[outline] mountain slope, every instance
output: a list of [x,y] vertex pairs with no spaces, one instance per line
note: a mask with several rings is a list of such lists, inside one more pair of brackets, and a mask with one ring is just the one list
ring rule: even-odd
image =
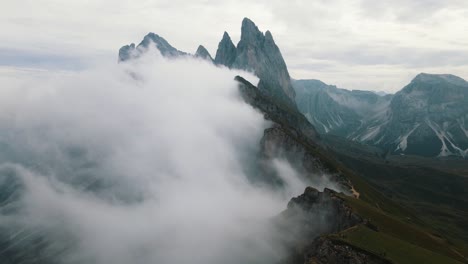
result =
[[336,135],[344,137],[348,137],[352,131],[356,131],[364,124],[382,113],[390,103],[391,95],[385,96],[380,96],[372,92],[354,90],[350,91],[344,89],[340,89],[335,86],[328,85],[318,80],[294,80],[293,85],[297,94],[296,102],[300,111],[306,115],[309,120],[317,129],[320,133]]
[[370,92],[354,91],[349,91],[326,85],[316,80],[295,81],[294,86],[299,96],[296,100],[299,108],[317,128],[320,133],[335,135],[380,147],[387,152],[395,154],[410,154],[429,157],[444,157],[451,156],[468,157],[468,83],[461,78],[451,75],[442,75],[420,74],[400,91],[394,95],[379,96]]
[[424,156],[436,156],[443,157],[452,155],[466,157],[468,153],[468,137],[465,124],[468,120],[468,83],[461,78],[451,75],[438,75],[420,74],[414,78],[412,82],[394,96],[388,110],[388,119],[383,121],[381,132],[366,141],[386,146],[396,153],[414,154]]

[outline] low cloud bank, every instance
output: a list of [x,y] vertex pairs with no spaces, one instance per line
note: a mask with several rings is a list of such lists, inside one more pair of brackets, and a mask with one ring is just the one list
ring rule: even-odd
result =
[[103,65],[80,73],[58,74],[6,84],[0,93],[0,183],[1,197],[0,222],[2,246],[0,252],[10,262],[25,261],[29,258],[50,263],[250,263],[270,263],[282,257],[282,253],[269,226],[269,220],[283,210],[291,196],[300,194],[305,187],[292,173],[282,191],[277,191],[249,182],[245,160],[257,154],[261,136],[267,124],[261,115],[239,98],[234,76],[240,73],[216,67],[205,61],[190,58],[171,60],[150,54],[129,63]]

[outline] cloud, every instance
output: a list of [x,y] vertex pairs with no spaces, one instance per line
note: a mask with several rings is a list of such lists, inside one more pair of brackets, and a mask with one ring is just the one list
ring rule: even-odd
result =
[[[43,1],[20,0],[7,2],[0,11],[0,23],[7,25],[0,33],[2,50],[15,50],[27,54],[50,53],[69,58],[72,53],[74,58],[87,57],[86,62],[104,58],[115,61],[118,49],[123,45],[140,41],[150,30],[164,37],[176,48],[193,53],[198,45],[202,44],[214,55],[223,32],[227,30],[236,42],[240,37],[240,23],[243,17],[250,17],[263,31],[270,30],[283,53],[292,76],[297,79],[311,78],[339,84],[352,89],[365,89],[395,91],[408,81],[407,72],[419,73],[431,68],[437,73],[455,73],[467,79],[468,66],[460,58],[464,58],[468,52],[468,37],[464,34],[468,16],[468,7],[464,0],[437,1],[433,0],[403,1],[334,0],[330,1],[295,1],[289,4],[282,1],[210,1],[135,1],[131,2],[120,0],[116,1],[102,0],[92,2],[72,0],[65,3],[51,0]],[[327,67],[317,70],[302,66],[312,60],[328,60]],[[388,72],[377,70],[392,67],[392,78],[388,78]],[[348,81],[353,76],[363,82]],[[377,64],[376,68],[361,66]],[[345,65],[346,71],[341,71]]]
[[282,249],[272,237],[276,234],[269,226],[269,220],[283,210],[291,197],[285,197],[284,193],[292,194],[296,191],[276,191],[261,184],[252,184],[244,161],[257,155],[260,139],[267,124],[262,115],[243,102],[237,92],[237,85],[233,79],[239,73],[216,67],[204,61],[193,59],[168,60],[148,55],[134,62],[117,64],[101,64],[95,68],[79,72],[45,74],[8,83],[0,92],[0,185],[2,204],[0,211],[0,239],[8,238],[9,246],[0,248],[1,256],[14,263],[32,257],[37,261],[68,263],[244,263],[270,263],[282,257]]

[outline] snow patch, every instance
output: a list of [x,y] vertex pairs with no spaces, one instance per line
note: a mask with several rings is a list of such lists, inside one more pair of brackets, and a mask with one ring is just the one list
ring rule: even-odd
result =
[[408,143],[408,138],[420,125],[421,124],[416,124],[413,128],[413,129],[409,131],[406,135],[402,136],[401,136],[397,139],[397,143],[399,140],[399,143],[395,151],[402,150],[404,152],[406,150]]
[[448,148],[446,143],[445,140],[449,143],[452,148],[458,151],[460,155],[464,158],[467,157],[468,153],[468,149],[464,150],[459,147],[453,143],[449,136],[447,135],[448,133],[444,130],[439,127],[435,122],[432,122],[428,119],[426,119],[426,122],[429,126],[435,133],[439,139],[442,143],[441,153],[437,156],[442,157],[446,157],[452,155],[454,155]]
[[465,135],[468,139],[468,129],[465,128],[465,119],[463,118],[461,118],[456,121],[458,122],[461,129],[465,134]]
[[377,127],[373,127],[369,128],[367,133],[362,136],[361,136],[360,140],[363,141],[365,141],[370,140],[374,138],[379,134],[381,126],[375,126]]

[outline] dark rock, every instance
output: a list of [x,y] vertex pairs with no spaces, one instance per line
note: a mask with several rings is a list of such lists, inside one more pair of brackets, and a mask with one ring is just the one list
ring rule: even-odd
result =
[[195,52],[195,57],[201,58],[209,61],[213,62],[213,59],[209,53],[204,46],[200,45],[197,49],[196,54]]
[[247,18],[243,19],[241,33],[241,39],[237,46],[237,56],[232,67],[254,72],[261,80],[258,88],[265,90],[271,97],[275,97],[279,101],[289,104],[295,107],[295,92],[292,86],[290,76],[285,62],[278,47],[275,43],[271,34],[268,30],[264,35],[252,21]]
[[288,209],[282,213],[278,222],[283,235],[286,239],[285,244],[289,245],[291,254],[285,261],[287,263],[309,263],[326,264],[331,263],[338,264],[347,263],[352,264],[375,263],[390,263],[381,257],[339,241],[333,240],[325,236],[328,234],[337,233],[360,224],[365,224],[369,222],[362,218],[349,207],[342,198],[340,198],[334,190],[326,189],[322,192],[308,186],[303,194],[291,200],[288,205]]
[[319,238],[310,246],[305,254],[303,259],[300,263],[329,264],[390,264],[391,262],[369,252],[358,249],[347,244],[321,237]]
[[119,61],[125,61],[131,59],[133,55],[132,55],[135,50],[135,44],[133,43],[129,44],[131,45],[126,45],[120,48],[119,53]]
[[122,47],[119,51],[119,61],[126,61],[132,58],[136,58],[140,56],[145,52],[151,47],[155,47],[160,52],[162,56],[169,58],[174,58],[182,56],[188,56],[189,54],[178,50],[171,45],[162,37],[158,35],[153,33],[148,33],[144,38],[140,44],[135,48],[135,44],[127,45]]
[[218,65],[223,65],[229,67],[231,67],[234,62],[236,58],[237,53],[236,48],[227,32],[224,32],[222,39],[219,43],[214,62]]
[[430,157],[446,157],[453,156],[468,158],[468,82],[457,76],[446,74],[432,74],[420,73],[408,85],[394,95],[379,96],[372,92],[360,91],[350,91],[323,84],[316,80],[300,80],[293,83],[298,95],[296,102],[299,109],[317,129],[321,134],[329,134],[364,143],[380,148],[384,153],[393,154],[406,154]]

